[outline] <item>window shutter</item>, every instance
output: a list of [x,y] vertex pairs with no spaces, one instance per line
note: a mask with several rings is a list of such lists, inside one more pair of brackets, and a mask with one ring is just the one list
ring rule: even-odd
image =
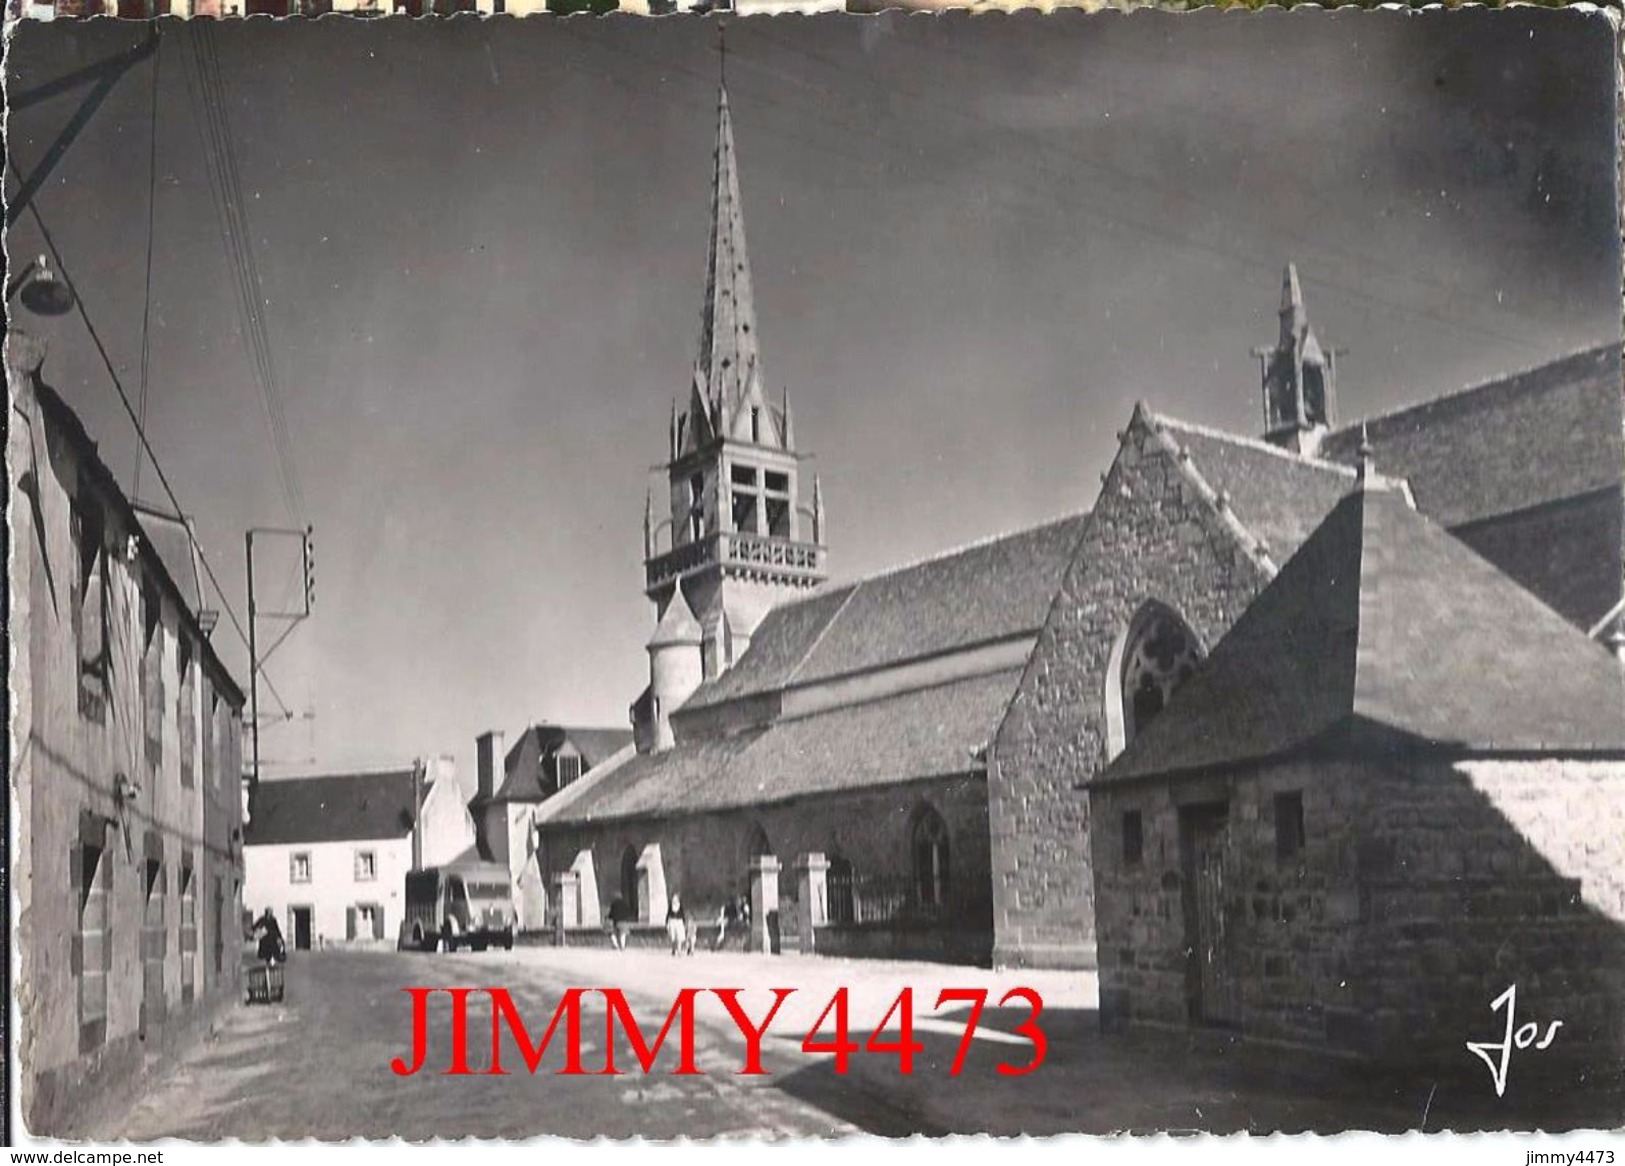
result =
[[373,930],[373,939],[383,939],[385,934],[383,914],[383,909],[381,905],[374,907],[372,912]]
[[346,919],[347,939],[354,940],[357,934],[357,910],[355,906],[350,906],[346,908]]

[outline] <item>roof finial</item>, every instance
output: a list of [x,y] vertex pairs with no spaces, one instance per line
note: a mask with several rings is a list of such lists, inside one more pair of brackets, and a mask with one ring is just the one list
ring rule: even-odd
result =
[[717,40],[719,56],[719,86],[725,93],[726,85],[726,49],[725,36],[726,22],[719,19],[717,27]]
[[1358,480],[1362,488],[1371,485],[1376,477],[1374,450],[1371,444],[1366,423],[1362,422],[1361,427],[1361,440],[1358,449],[1359,462],[1358,473]]

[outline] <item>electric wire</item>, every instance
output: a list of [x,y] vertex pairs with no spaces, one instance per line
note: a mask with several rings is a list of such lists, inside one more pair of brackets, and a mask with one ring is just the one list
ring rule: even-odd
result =
[[[145,427],[149,397],[150,337],[153,290],[153,265],[156,213],[159,91],[162,40],[159,26],[155,25],[153,31],[158,40],[153,53],[151,92],[147,236],[146,242],[139,388],[138,397],[138,429]],[[132,501],[139,498],[143,459],[139,444],[136,451],[131,493]]]
[[[185,513],[138,417],[113,361],[84,304],[83,296],[69,274],[55,241],[36,205],[37,200],[29,200],[28,208],[60,276],[74,291],[74,305],[127,415],[134,426],[142,448],[177,516]],[[194,537],[192,544],[207,577],[214,588],[230,623],[246,648],[248,639],[245,628],[229,601],[207,556]],[[267,688],[288,720],[294,716],[268,677],[261,674]],[[17,174],[17,170],[9,157],[6,164]]]

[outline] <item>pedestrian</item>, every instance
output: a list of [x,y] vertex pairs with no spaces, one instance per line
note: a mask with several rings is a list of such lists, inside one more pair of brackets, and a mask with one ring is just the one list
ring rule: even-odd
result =
[[267,907],[254,925],[255,934],[262,933],[258,943],[257,954],[260,961],[267,964],[282,962],[286,961],[286,952],[283,938],[280,928],[271,908]]
[[671,896],[667,917],[667,932],[674,958],[686,944],[690,953],[692,952],[692,942],[689,936],[686,916],[679,894],[675,893]]
[[612,946],[617,950],[625,950],[632,926],[632,910],[624,898],[617,896],[612,902],[609,914]]

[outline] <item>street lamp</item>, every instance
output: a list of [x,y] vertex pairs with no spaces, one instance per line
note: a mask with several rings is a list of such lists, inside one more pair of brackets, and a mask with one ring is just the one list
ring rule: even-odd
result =
[[75,303],[73,292],[66,282],[51,267],[47,257],[42,255],[30,261],[6,287],[6,302],[8,306],[14,298],[20,298],[22,304],[34,314],[42,316],[61,316],[71,311]]

